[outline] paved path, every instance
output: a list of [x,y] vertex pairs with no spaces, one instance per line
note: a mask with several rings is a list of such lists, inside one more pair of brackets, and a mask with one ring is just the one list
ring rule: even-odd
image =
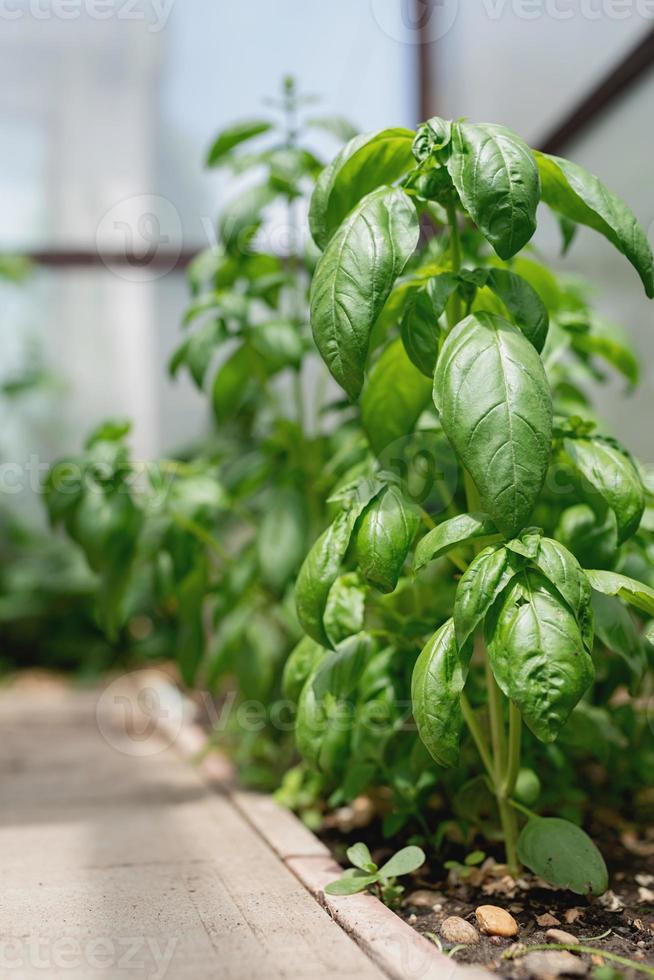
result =
[[226,796],[210,791],[197,773],[168,747],[147,756],[134,755],[135,743],[103,722],[101,735],[96,716],[97,695],[53,690],[24,692],[0,690],[0,976],[5,980],[86,980],[123,978],[161,980],[274,980],[278,978],[379,980],[384,976],[306,891]]

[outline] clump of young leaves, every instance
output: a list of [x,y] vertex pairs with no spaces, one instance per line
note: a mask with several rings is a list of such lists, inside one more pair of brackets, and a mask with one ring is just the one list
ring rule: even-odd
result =
[[375,891],[380,899],[389,907],[396,907],[404,891],[404,887],[396,883],[397,878],[414,872],[425,863],[425,855],[421,848],[416,846],[409,846],[397,851],[380,869],[373,861],[368,847],[361,841],[348,848],[347,857],[353,867],[346,870],[340,878],[325,887],[325,893],[335,896],[348,896],[367,890]]
[[[611,650],[627,661],[633,689],[639,684],[650,656],[646,641],[637,639],[632,657],[625,636],[640,636],[637,616],[654,616],[654,590],[628,573],[650,541],[642,518],[651,501],[638,465],[595,417],[583,388],[583,378],[598,374],[598,359],[614,367],[635,384],[638,364],[621,334],[592,313],[575,285],[558,282],[528,251],[541,201],[561,219],[566,249],[579,223],[600,232],[634,266],[649,297],[654,296],[654,267],[646,236],[628,207],[580,165],[535,151],[505,127],[433,118],[415,132],[393,129],[352,139],[320,177],[311,202],[310,225],[315,242],[322,250],[311,288],[311,323],[315,342],[327,366],[352,401],[360,399],[360,416],[378,465],[341,495],[341,509],[308,554],[298,577],[296,599],[299,621],[312,640],[334,651],[332,676],[310,675],[299,699],[309,698],[312,712],[300,711],[296,727],[300,749],[319,766],[331,729],[316,722],[353,692],[367,657],[350,652],[379,628],[380,593],[387,594],[391,610],[396,591],[419,595],[424,576],[437,593],[445,582],[453,583],[452,600],[445,612],[434,598],[431,633],[413,668],[412,706],[419,735],[438,767],[457,767],[461,732],[466,725],[484,767],[483,787],[493,796],[512,873],[523,863],[553,883],[596,894],[607,888],[606,870],[597,849],[580,829],[559,818],[538,818],[515,798],[523,743],[549,746],[566,732],[592,695],[597,670]],[[358,637],[332,636],[327,625],[332,589],[348,568],[366,582],[366,613],[357,619]],[[416,437],[439,476],[431,482],[442,498],[417,497],[410,476]],[[382,626],[391,646],[410,632],[424,640],[427,628],[410,617]],[[430,222],[437,234],[421,246],[421,223]],[[415,582],[406,581],[406,563],[412,549]],[[612,613],[623,618],[623,632],[608,627]],[[528,817],[518,841],[518,811]],[[556,851],[566,854],[565,866],[552,858]]]

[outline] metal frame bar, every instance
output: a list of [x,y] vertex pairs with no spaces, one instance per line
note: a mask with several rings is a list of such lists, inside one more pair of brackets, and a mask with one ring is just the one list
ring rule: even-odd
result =
[[590,92],[578,102],[569,114],[540,141],[539,147],[542,151],[556,154],[572,140],[576,138],[605,111],[609,108],[650,70],[654,67],[654,28],[652,28]]
[[[639,43],[583,98],[577,104],[568,115],[536,144],[545,152],[556,153],[582,132],[654,67],[654,27]],[[46,249],[28,252],[26,256],[39,265],[50,268],[85,268],[116,267],[135,268],[144,267],[174,271],[184,270],[198,252],[191,250],[158,250],[144,257],[126,252],[100,253],[92,249],[80,249],[71,250]],[[414,19],[418,32],[418,42],[416,48],[417,99],[421,122],[435,113],[435,104],[432,56],[432,44],[429,40],[429,25],[431,17],[437,16],[433,0],[414,0]]]

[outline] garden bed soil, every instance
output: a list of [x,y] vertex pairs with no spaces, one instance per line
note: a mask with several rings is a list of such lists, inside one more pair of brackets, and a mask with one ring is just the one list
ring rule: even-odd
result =
[[[480,935],[477,945],[457,946],[451,956],[456,963],[482,966],[509,980],[570,974],[554,972],[555,963],[547,965],[553,972],[543,972],[543,962],[536,964],[539,972],[534,972],[522,955],[513,956],[536,946],[555,943],[546,934],[549,928],[562,930],[575,937],[579,944],[596,949],[597,954],[574,954],[578,975],[592,976],[601,966],[614,968],[626,980],[642,980],[648,973],[602,958],[601,953],[608,953],[630,960],[635,967],[647,966],[654,977],[654,835],[640,839],[629,831],[622,831],[622,841],[616,841],[615,834],[600,841],[610,871],[611,891],[601,898],[590,900],[567,891],[553,889],[527,872],[516,882],[506,876],[503,866],[489,858],[480,866],[472,869],[464,881],[455,870],[449,872],[435,864],[422,867],[406,885],[406,894],[398,914],[418,932],[439,943],[445,953],[450,953],[456,944],[446,941],[441,934],[442,923],[448,917],[457,916],[477,926],[475,911],[480,905],[493,905],[509,911],[520,927],[517,937],[510,939]],[[325,837],[336,858],[343,862],[345,848],[356,839],[366,838],[366,832],[359,831],[344,842],[331,830]],[[392,853],[386,845],[375,846],[368,840],[374,859],[381,862]]]

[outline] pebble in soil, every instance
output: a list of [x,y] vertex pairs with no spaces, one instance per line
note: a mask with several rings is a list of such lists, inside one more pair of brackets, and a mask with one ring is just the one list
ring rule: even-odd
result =
[[[440,937],[446,952],[462,942],[448,939],[449,927],[443,928],[446,921],[453,918],[466,923],[478,932],[478,942],[465,944],[454,953],[455,962],[483,965],[508,980],[526,980],[531,977],[582,975],[592,976],[592,970],[599,965],[599,961],[563,950],[547,950],[545,959],[536,956],[540,951],[528,952],[529,946],[574,940],[646,965],[654,966],[654,908],[639,900],[638,888],[650,887],[637,882],[634,875],[620,874],[614,882],[614,892],[602,901],[586,899],[563,890],[555,890],[532,876],[525,874],[519,885],[507,882],[502,868],[489,865],[474,888],[469,882],[437,882],[435,888],[418,888],[418,905],[413,907],[410,892],[400,913],[406,918],[415,916],[414,926],[420,933],[431,932]],[[517,935],[506,937],[485,934],[477,929],[478,919],[475,913],[478,907],[491,904],[512,916],[519,929]],[[644,973],[618,966],[624,980],[642,980]],[[525,956],[507,960],[502,954],[515,950],[518,943],[527,951]],[[605,966],[616,965],[605,959]]]

